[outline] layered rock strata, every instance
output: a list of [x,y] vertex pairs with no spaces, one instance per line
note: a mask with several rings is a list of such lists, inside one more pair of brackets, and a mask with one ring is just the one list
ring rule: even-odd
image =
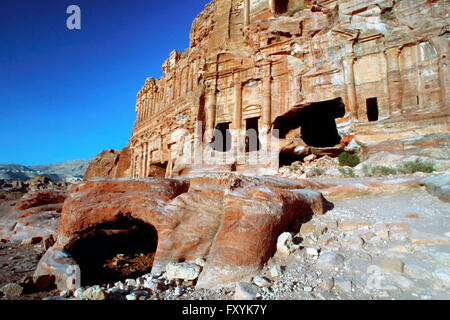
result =
[[[182,53],[173,51],[163,65],[162,79],[149,78],[138,94],[136,105],[137,117],[130,142],[131,166],[130,178],[141,178],[150,176],[152,166],[164,168],[167,175],[185,175],[192,170],[225,171],[238,171],[246,173],[274,173],[281,163],[312,153],[321,154],[324,148],[335,148],[338,153],[356,136],[361,143],[381,142],[448,131],[449,109],[449,8],[445,1],[417,0],[314,0],[216,0],[209,3],[192,24],[189,48]],[[257,161],[248,161],[253,155]],[[334,154],[328,149],[325,154]]]
[[[287,230],[294,220],[307,218],[314,214],[322,214],[326,211],[328,203],[319,192],[305,189],[315,187],[314,183],[292,181],[280,178],[246,178],[239,176],[210,175],[189,180],[163,179],[129,180],[112,180],[100,179],[82,183],[73,188],[65,202],[59,224],[57,241],[53,248],[47,252],[39,264],[36,274],[54,274],[59,287],[74,289],[81,279],[70,280],[74,273],[68,273],[63,270],[77,270],[77,257],[70,257],[71,248],[81,239],[87,239],[97,233],[112,234],[120,231],[107,227],[125,221],[139,221],[154,227],[157,234],[157,246],[152,272],[158,274],[164,272],[167,264],[172,262],[193,261],[202,257],[206,262],[197,284],[198,287],[207,288],[224,285],[238,281],[250,276],[262,266],[275,252],[276,240],[279,234]],[[70,268],[60,267],[62,258]]]

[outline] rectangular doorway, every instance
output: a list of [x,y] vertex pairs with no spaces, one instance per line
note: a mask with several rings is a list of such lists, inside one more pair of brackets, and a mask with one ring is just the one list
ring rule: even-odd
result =
[[371,122],[378,121],[379,117],[378,102],[376,97],[374,98],[369,98],[366,100],[366,104],[368,121]]

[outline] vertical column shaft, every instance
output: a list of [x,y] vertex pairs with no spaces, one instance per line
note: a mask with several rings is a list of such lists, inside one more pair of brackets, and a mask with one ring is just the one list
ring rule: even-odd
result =
[[244,26],[248,26],[250,23],[250,0],[244,0]]
[[346,55],[344,59],[345,71],[346,84],[347,94],[348,110],[350,113],[352,119],[358,119],[357,101],[355,84],[354,71],[354,65],[355,57],[353,53]]
[[268,2],[268,6],[270,11],[274,14],[275,14],[275,0],[267,0]]
[[263,97],[262,106],[262,126],[265,130],[269,130],[271,123],[271,98],[272,100],[271,91],[271,63],[264,66],[263,65],[262,93]]
[[401,78],[399,61],[399,57],[401,49],[397,47],[393,48],[390,48],[385,51],[387,60],[387,74],[389,89],[389,94],[390,108],[391,114],[396,114],[401,113],[402,105],[402,85]]
[[236,72],[233,77],[234,79],[235,100],[234,121],[234,129],[236,130],[240,130],[242,125],[242,86],[239,72]]

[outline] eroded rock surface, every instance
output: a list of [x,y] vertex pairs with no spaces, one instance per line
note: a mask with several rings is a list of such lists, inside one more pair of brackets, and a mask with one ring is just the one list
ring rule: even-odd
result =
[[[280,178],[249,178],[238,176],[226,176],[212,175],[188,180],[163,179],[123,180],[99,179],[81,183],[72,189],[65,203],[59,225],[57,241],[52,251],[48,251],[41,261],[36,274],[55,273],[56,279],[65,278],[57,275],[60,268],[53,266],[55,252],[66,253],[80,238],[87,238],[97,232],[120,232],[106,227],[115,222],[133,219],[152,225],[157,230],[158,242],[152,272],[157,274],[164,272],[168,263],[183,261],[192,262],[203,257],[206,261],[196,287],[206,288],[233,283],[247,277],[251,277],[275,251],[277,237],[296,219],[307,218],[314,214],[323,214],[327,209],[328,203],[319,192],[304,189],[308,184]],[[67,281],[58,281],[59,288],[65,288]]]
[[129,171],[130,167],[130,151],[127,146],[120,151],[110,149],[103,151],[99,154],[90,162],[89,166],[86,171],[84,176],[84,180],[89,180],[102,177],[109,178],[125,178],[129,177],[130,173]]

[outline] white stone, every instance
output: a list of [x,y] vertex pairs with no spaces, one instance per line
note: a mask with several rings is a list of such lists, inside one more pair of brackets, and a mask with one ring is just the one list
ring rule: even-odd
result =
[[393,281],[394,282],[402,288],[405,289],[409,289],[413,284],[413,282],[404,276],[399,274],[393,274],[392,273],[391,278]]
[[255,300],[259,294],[258,287],[254,285],[249,283],[240,282],[236,284],[236,288],[234,298],[234,300]]
[[298,245],[294,245],[293,240],[292,234],[288,232],[284,232],[278,237],[277,244],[277,251],[282,254],[287,255],[291,254],[291,253],[299,248],[299,246]]
[[183,292],[183,288],[181,287],[176,287],[174,291],[174,295],[176,296],[180,296]]
[[344,263],[344,257],[342,254],[334,252],[327,252],[329,253],[322,254],[318,260],[317,262],[317,266],[321,269],[326,270],[335,270],[336,268],[340,268]]
[[184,262],[182,263],[169,263],[166,267],[166,277],[171,280],[174,279],[189,280],[193,280],[197,279],[201,271],[201,267],[195,264],[193,264]]
[[153,281],[145,280],[143,286],[145,288],[152,290],[153,292],[158,291],[159,287],[158,289],[158,285],[157,283]]
[[253,279],[253,282],[259,287],[267,287],[271,286],[271,281],[264,277],[259,276],[255,276]]
[[202,258],[198,258],[196,259],[195,259],[194,263],[199,266],[204,267],[205,263],[206,263],[204,259]]
[[443,268],[439,268],[433,271],[433,276],[441,282],[445,287],[450,288],[450,268],[442,267]]
[[352,291],[352,282],[350,281],[339,281],[335,283],[335,287],[342,291],[346,293],[351,293]]
[[307,248],[306,251],[307,254],[313,256],[319,256],[318,250],[314,248]]
[[83,289],[81,288],[77,288],[79,289],[76,289],[74,293],[74,297],[78,298],[82,296],[83,294]]
[[63,297],[65,297],[66,298],[71,296],[71,291],[69,290],[64,290],[60,292],[60,296]]
[[136,280],[132,279],[126,279],[125,281],[125,285],[132,286],[136,286],[137,284]]
[[350,249],[357,250],[361,250],[364,244],[364,240],[360,237],[358,236],[355,236],[351,237],[347,244]]
[[270,275],[272,278],[276,278],[282,275],[282,271],[280,266],[276,265],[272,266],[271,266],[269,270]]
[[137,300],[137,296],[134,294],[129,294],[125,296],[126,300]]

